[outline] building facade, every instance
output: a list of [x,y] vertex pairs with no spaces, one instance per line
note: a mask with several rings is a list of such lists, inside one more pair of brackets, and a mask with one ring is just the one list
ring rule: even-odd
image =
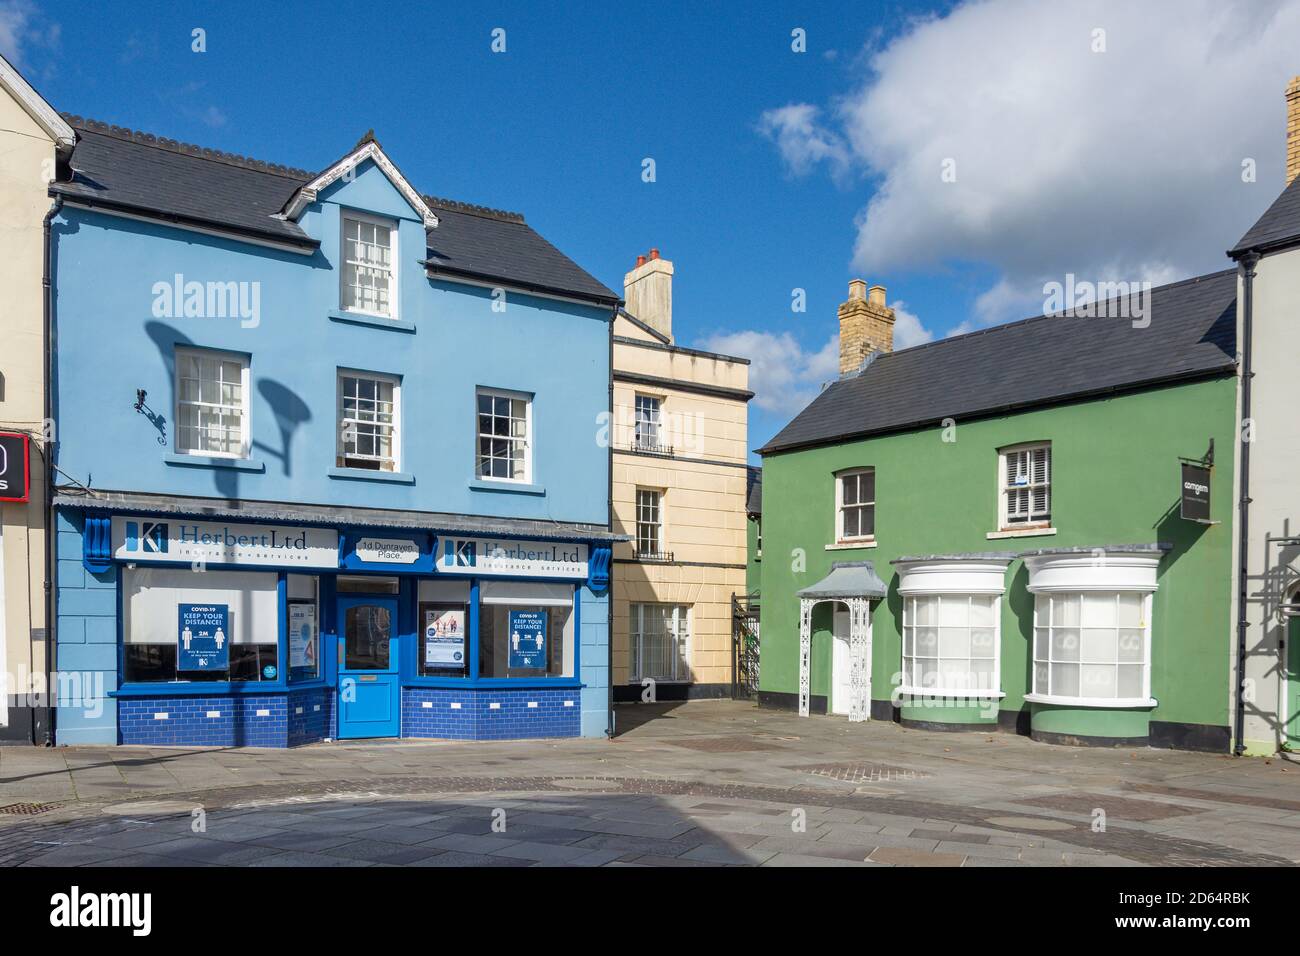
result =
[[631,539],[614,547],[614,684],[616,701],[643,701],[725,696],[731,692],[731,596],[746,590],[746,483],[748,360],[678,346],[672,338],[672,263],[653,250],[625,276],[626,309],[615,319],[613,340],[612,505],[615,530]]
[[[941,729],[1006,730],[1053,742],[1166,746],[1227,752],[1230,742],[1229,580],[1232,560],[1232,445],[1235,433],[1235,274],[1224,272],[1152,290],[1146,320],[1133,320],[1113,306],[1084,316],[1045,316],[893,352],[884,290],[855,280],[841,312],[842,376],[763,448],[762,705]],[[1210,517],[1197,521],[1182,501],[1182,465],[1208,472],[1200,503]]]
[[1295,304],[1300,296],[1300,80],[1297,76],[1286,89],[1286,188],[1229,253],[1239,266],[1238,333],[1242,344],[1241,431],[1236,447],[1237,500],[1245,502],[1235,555],[1233,660],[1241,693],[1236,699],[1237,751],[1262,756],[1300,746],[1300,571],[1300,505],[1294,479],[1300,468],[1300,424],[1294,416],[1293,357],[1300,346]]
[[73,118],[77,139],[69,175],[50,186],[61,207],[54,221],[57,455],[59,743],[282,745],[349,737],[508,738],[605,735],[609,728],[609,582],[611,545],[608,456],[597,430],[609,411],[610,327],[619,298],[536,234],[520,215],[431,198],[415,190],[371,135],[318,175]]
[[6,158],[0,166],[0,226],[3,230],[5,255],[0,258],[0,280],[5,290],[5,305],[0,311],[0,663],[4,664],[0,677],[0,742],[46,743],[49,728],[48,665],[47,649],[46,458],[48,432],[45,404],[46,359],[44,269],[44,221],[51,204],[45,187],[73,146],[74,132],[7,61],[0,57],[0,145]]

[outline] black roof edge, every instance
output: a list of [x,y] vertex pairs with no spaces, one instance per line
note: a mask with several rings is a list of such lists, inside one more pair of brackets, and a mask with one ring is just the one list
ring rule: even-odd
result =
[[291,246],[298,246],[306,250],[313,250],[319,247],[319,241],[308,236],[298,236],[270,230],[265,231],[211,219],[165,212],[152,207],[87,196],[79,192],[69,190],[64,183],[50,183],[47,195],[61,197],[66,201],[92,209],[101,209],[130,213],[165,224],[188,225],[228,234],[234,237],[246,237]]
[[621,306],[623,300],[615,296],[600,296],[595,294],[525,282],[503,276],[451,268],[436,264],[427,259],[417,260],[433,278],[441,276],[453,279],[474,279],[486,282],[491,282],[529,292],[550,296],[581,300],[608,307]]
[[[1221,378],[1236,373],[1236,360],[1230,360],[1223,365],[1208,369],[1199,369],[1183,373],[1070,394],[1049,399],[1008,404],[980,410],[967,414],[966,421],[981,420],[1005,413],[1060,406],[1093,400],[1109,395],[1126,395],[1153,388],[1193,381]],[[954,415],[948,415],[941,418],[931,418],[873,431],[842,434],[828,438],[790,444],[772,448],[770,443],[755,450],[755,454],[765,456],[908,432],[933,426]]]
[[644,331],[653,336],[665,345],[673,345],[671,338],[668,336],[639,319],[620,305],[619,314],[626,318]]
[[751,365],[751,359],[673,344],[667,344],[648,342],[627,337],[614,335],[613,339],[616,343],[665,351],[676,352],[746,365]]
[[1227,256],[1236,263],[1252,255],[1259,256],[1265,254],[1286,250],[1300,245],[1300,234],[1285,239],[1275,240],[1271,242],[1257,244],[1246,247],[1236,247],[1226,252]]

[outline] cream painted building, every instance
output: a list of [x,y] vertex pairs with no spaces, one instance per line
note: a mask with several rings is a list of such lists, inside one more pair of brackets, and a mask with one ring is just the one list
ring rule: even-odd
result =
[[1300,353],[1300,154],[1300,76],[1286,88],[1286,188],[1229,254],[1238,264],[1237,335],[1241,381],[1238,397],[1243,439],[1235,448],[1235,501],[1248,503],[1233,515],[1236,565],[1239,579],[1234,582],[1234,631],[1230,644],[1234,669],[1241,677],[1234,681],[1234,742],[1239,752],[1257,755],[1300,749],[1300,417],[1296,413],[1296,358]]
[[[45,353],[43,307],[44,220],[51,207],[46,185],[53,178],[59,155],[71,150],[75,133],[8,62],[0,56],[0,193],[0,235],[4,244],[0,262],[0,288],[5,289],[4,306],[0,311],[0,433],[28,435],[30,483],[27,502],[0,502],[0,658],[4,663],[4,705],[0,710],[0,741],[44,743],[49,726],[45,700],[31,697],[31,689],[43,690],[46,661],[46,593],[44,435]],[[0,498],[22,498],[11,455],[6,455],[8,487],[0,491]]]
[[677,346],[672,335],[672,264],[652,249],[625,277],[626,308],[616,319],[613,331],[612,511],[615,531],[633,539],[614,548],[613,684],[615,701],[666,700],[730,695],[732,675],[731,597],[746,592],[747,530],[746,491],[748,360]]

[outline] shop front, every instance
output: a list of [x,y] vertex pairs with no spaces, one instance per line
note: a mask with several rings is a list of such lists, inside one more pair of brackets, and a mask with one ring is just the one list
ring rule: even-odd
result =
[[[583,685],[583,657],[604,666],[607,656],[608,536],[585,530],[586,537],[542,537],[530,522],[531,537],[432,527],[332,526],[60,509],[60,667],[66,688],[60,695],[59,728],[63,743],[108,736],[120,744],[284,747],[324,740],[395,737],[514,739],[603,734],[607,721],[607,688]],[[116,666],[97,681],[76,663],[86,660],[90,634],[105,635],[110,596]],[[79,539],[81,575],[66,566]]]

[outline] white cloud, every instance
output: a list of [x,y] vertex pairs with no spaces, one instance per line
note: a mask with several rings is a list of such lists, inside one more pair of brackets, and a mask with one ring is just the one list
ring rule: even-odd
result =
[[895,311],[895,320],[893,346],[895,350],[907,348],[934,340],[933,334],[929,329],[925,328],[918,317],[907,309],[905,301],[897,300],[889,306]]
[[23,0],[3,0],[0,4],[0,53],[19,70],[24,67],[23,44],[27,34],[32,11],[31,5]]
[[758,128],[762,134],[773,140],[791,173],[798,176],[805,175],[822,162],[828,163],[834,176],[840,177],[847,171],[850,161],[849,148],[842,138],[819,124],[819,109],[811,104],[799,103],[768,110],[760,117]]
[[838,334],[833,335],[819,351],[805,351],[790,332],[777,333],[748,330],[715,335],[707,339],[702,347],[706,350],[750,358],[749,387],[755,394],[753,401],[759,408],[787,417],[794,416],[815,398],[823,385],[838,378],[839,360]]
[[[873,274],[975,263],[993,266],[999,278],[978,300],[974,320],[984,324],[1041,312],[1042,284],[1070,272],[1087,279],[1160,281],[1228,266],[1224,253],[1276,196],[1283,183],[1285,136],[1284,86],[1300,69],[1300,2],[1293,0],[1068,0],[991,0],[961,4],[945,16],[917,20],[901,35],[868,54],[861,85],[838,102],[826,123],[811,104],[789,107],[776,144],[794,173],[825,163],[839,180],[848,166],[874,177],[876,191],[858,217],[854,266]],[[1257,162],[1258,182],[1242,182],[1242,163]],[[946,159],[954,161],[955,182],[941,180]],[[1099,31],[1104,31],[1105,52],[1094,52]]]

